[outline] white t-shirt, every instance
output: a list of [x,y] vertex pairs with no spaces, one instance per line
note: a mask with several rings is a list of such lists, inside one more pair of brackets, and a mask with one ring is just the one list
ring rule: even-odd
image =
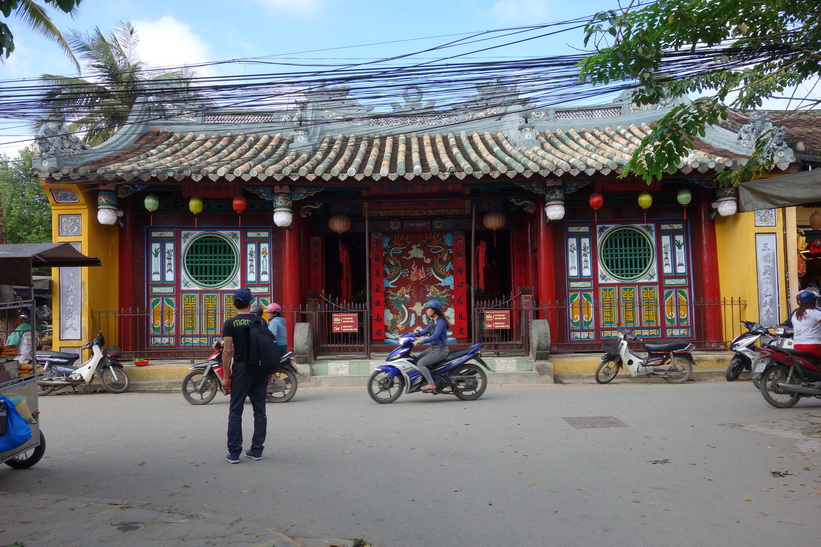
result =
[[799,320],[797,316],[793,313],[792,320],[794,331],[794,340],[795,344],[821,344],[821,316],[821,311],[817,308],[807,309],[803,320]]

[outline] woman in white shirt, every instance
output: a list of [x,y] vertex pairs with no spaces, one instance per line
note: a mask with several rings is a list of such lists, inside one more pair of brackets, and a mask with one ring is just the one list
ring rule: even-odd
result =
[[814,291],[805,289],[798,293],[797,298],[799,306],[793,313],[792,318],[792,322],[794,330],[794,349],[809,353],[821,358],[821,311],[817,307],[817,303],[820,295]]

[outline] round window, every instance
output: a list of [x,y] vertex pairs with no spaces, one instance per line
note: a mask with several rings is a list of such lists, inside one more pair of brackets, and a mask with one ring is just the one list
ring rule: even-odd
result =
[[601,242],[599,251],[601,267],[605,270],[608,275],[620,281],[635,281],[644,277],[652,266],[654,261],[654,252],[652,243],[645,233],[633,227],[620,227],[607,234]]
[[190,279],[205,288],[219,288],[225,285],[235,277],[239,262],[237,252],[235,248],[228,239],[218,234],[204,234],[195,238],[187,247],[183,260],[183,265]]

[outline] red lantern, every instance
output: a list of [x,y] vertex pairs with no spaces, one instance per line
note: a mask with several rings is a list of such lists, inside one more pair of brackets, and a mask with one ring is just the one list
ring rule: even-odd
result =
[[[245,198],[241,196],[233,197],[232,205],[233,209],[240,215],[247,207],[247,202]],[[241,226],[241,216],[238,216],[238,225]]]
[[589,202],[590,206],[594,209],[594,222],[597,222],[597,211],[602,207],[603,203],[603,195],[599,192],[595,192],[590,195]]

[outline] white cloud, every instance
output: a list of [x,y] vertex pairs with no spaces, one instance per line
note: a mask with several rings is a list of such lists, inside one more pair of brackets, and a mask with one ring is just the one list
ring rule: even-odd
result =
[[494,18],[510,21],[537,20],[536,22],[545,22],[550,19],[552,11],[549,7],[550,2],[547,0],[499,0],[493,4],[490,10]]
[[326,0],[258,0],[260,4],[278,12],[287,12],[299,14],[312,14],[317,13],[322,10]]
[[[169,16],[165,16],[155,21],[132,21],[132,25],[136,28],[139,43],[137,49],[140,60],[151,67],[176,67],[206,63],[214,60],[211,54],[209,44],[205,42],[186,25]],[[212,67],[195,67],[198,76],[214,76],[215,72]]]

